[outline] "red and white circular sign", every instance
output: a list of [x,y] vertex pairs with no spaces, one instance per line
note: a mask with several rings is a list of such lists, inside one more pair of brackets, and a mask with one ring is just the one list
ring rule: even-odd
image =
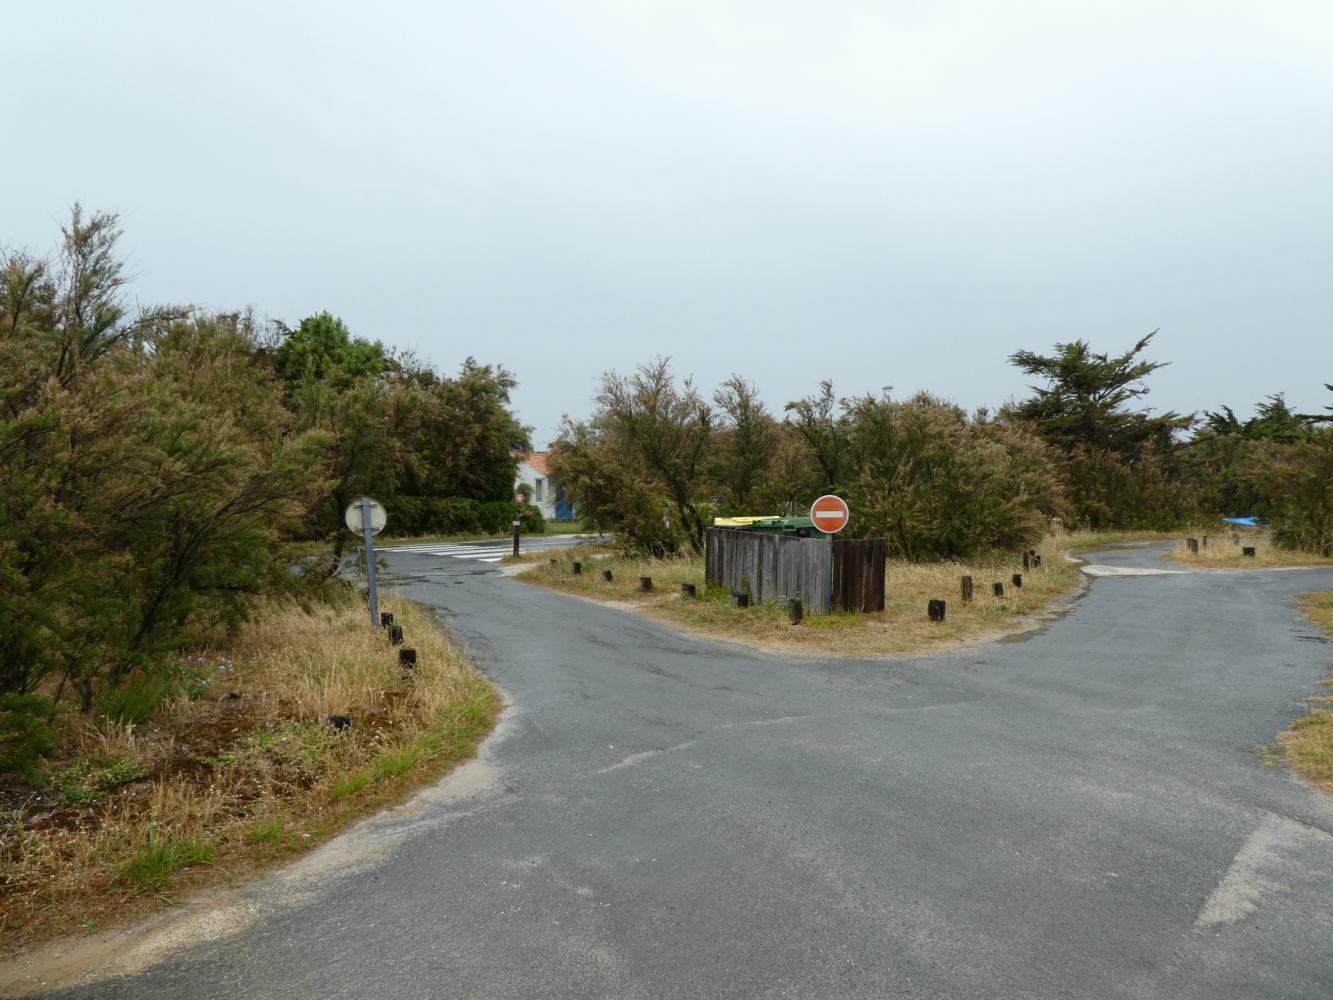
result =
[[811,507],[810,516],[815,527],[824,533],[833,534],[843,529],[849,523],[850,513],[847,503],[841,498],[835,495],[824,495],[817,499]]

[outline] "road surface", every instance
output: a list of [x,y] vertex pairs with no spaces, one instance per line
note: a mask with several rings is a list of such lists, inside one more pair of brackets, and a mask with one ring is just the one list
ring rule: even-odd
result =
[[[767,656],[684,636],[663,625],[506,579],[481,564],[418,552],[386,553],[407,595],[436,607],[512,703],[481,758],[414,805],[360,830],[296,871],[255,884],[205,927],[204,942],[132,977],[106,980],[58,995],[85,998],[821,998],[1319,998],[1333,997],[1333,806],[1256,751],[1297,715],[1333,661],[1333,647],[1294,611],[1293,595],[1333,585],[1333,571],[1119,575],[1096,579],[1067,615],[1033,636],[933,657],[877,662]],[[1142,549],[1097,558],[1123,570],[1174,568]]]

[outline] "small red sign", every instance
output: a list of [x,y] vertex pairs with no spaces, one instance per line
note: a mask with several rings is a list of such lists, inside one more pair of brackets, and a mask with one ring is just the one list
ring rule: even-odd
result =
[[526,498],[524,494],[520,493],[516,493],[514,499],[516,504],[523,505],[525,502]]
[[835,495],[824,495],[817,499],[811,507],[810,516],[815,527],[824,533],[833,534],[845,528],[850,519],[850,512],[847,503],[841,498]]

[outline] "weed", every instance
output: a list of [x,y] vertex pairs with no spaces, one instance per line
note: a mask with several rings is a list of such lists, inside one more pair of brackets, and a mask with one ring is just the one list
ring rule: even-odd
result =
[[97,801],[101,796],[119,785],[138,780],[150,772],[151,766],[148,762],[127,757],[112,758],[82,758],[67,766],[51,770],[46,777],[58,801],[73,807],[84,807]]
[[375,781],[399,777],[407,773],[421,758],[423,750],[419,745],[410,745],[401,748],[384,752],[373,762],[371,771]]
[[332,787],[331,794],[336,799],[347,798],[358,794],[371,783],[372,776],[369,771],[364,770],[355,772],[336,782]]
[[282,840],[284,829],[282,822],[276,819],[257,823],[245,832],[247,837],[253,843],[278,843]]
[[131,860],[122,869],[121,875],[140,891],[161,892],[178,870],[186,867],[212,864],[215,854],[215,847],[211,843],[187,838],[171,838],[159,839],[150,832],[148,839]]

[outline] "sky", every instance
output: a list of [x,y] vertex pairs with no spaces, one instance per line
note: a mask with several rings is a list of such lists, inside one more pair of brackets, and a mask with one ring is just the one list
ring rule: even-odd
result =
[[839,394],[932,392],[971,409],[1027,394],[1025,377],[1005,361],[1010,353],[1082,338],[1112,354],[1159,329],[1148,356],[1171,364],[1151,377],[1148,406],[1190,412],[1230,405],[1243,415],[1271,392],[1309,413],[1328,405],[1333,363],[1333,3],[1320,2],[818,2],[687,0],[420,2],[0,2],[6,148],[0,158],[0,247],[49,253],[72,204],[119,213],[136,300],[255,311],[290,323],[327,309],[354,331],[453,370],[469,355],[516,372],[515,407],[541,447],[556,434],[562,415],[587,416],[602,371],[626,371],[661,354],[708,392],[735,371],[753,380],[774,412],[831,378]]

